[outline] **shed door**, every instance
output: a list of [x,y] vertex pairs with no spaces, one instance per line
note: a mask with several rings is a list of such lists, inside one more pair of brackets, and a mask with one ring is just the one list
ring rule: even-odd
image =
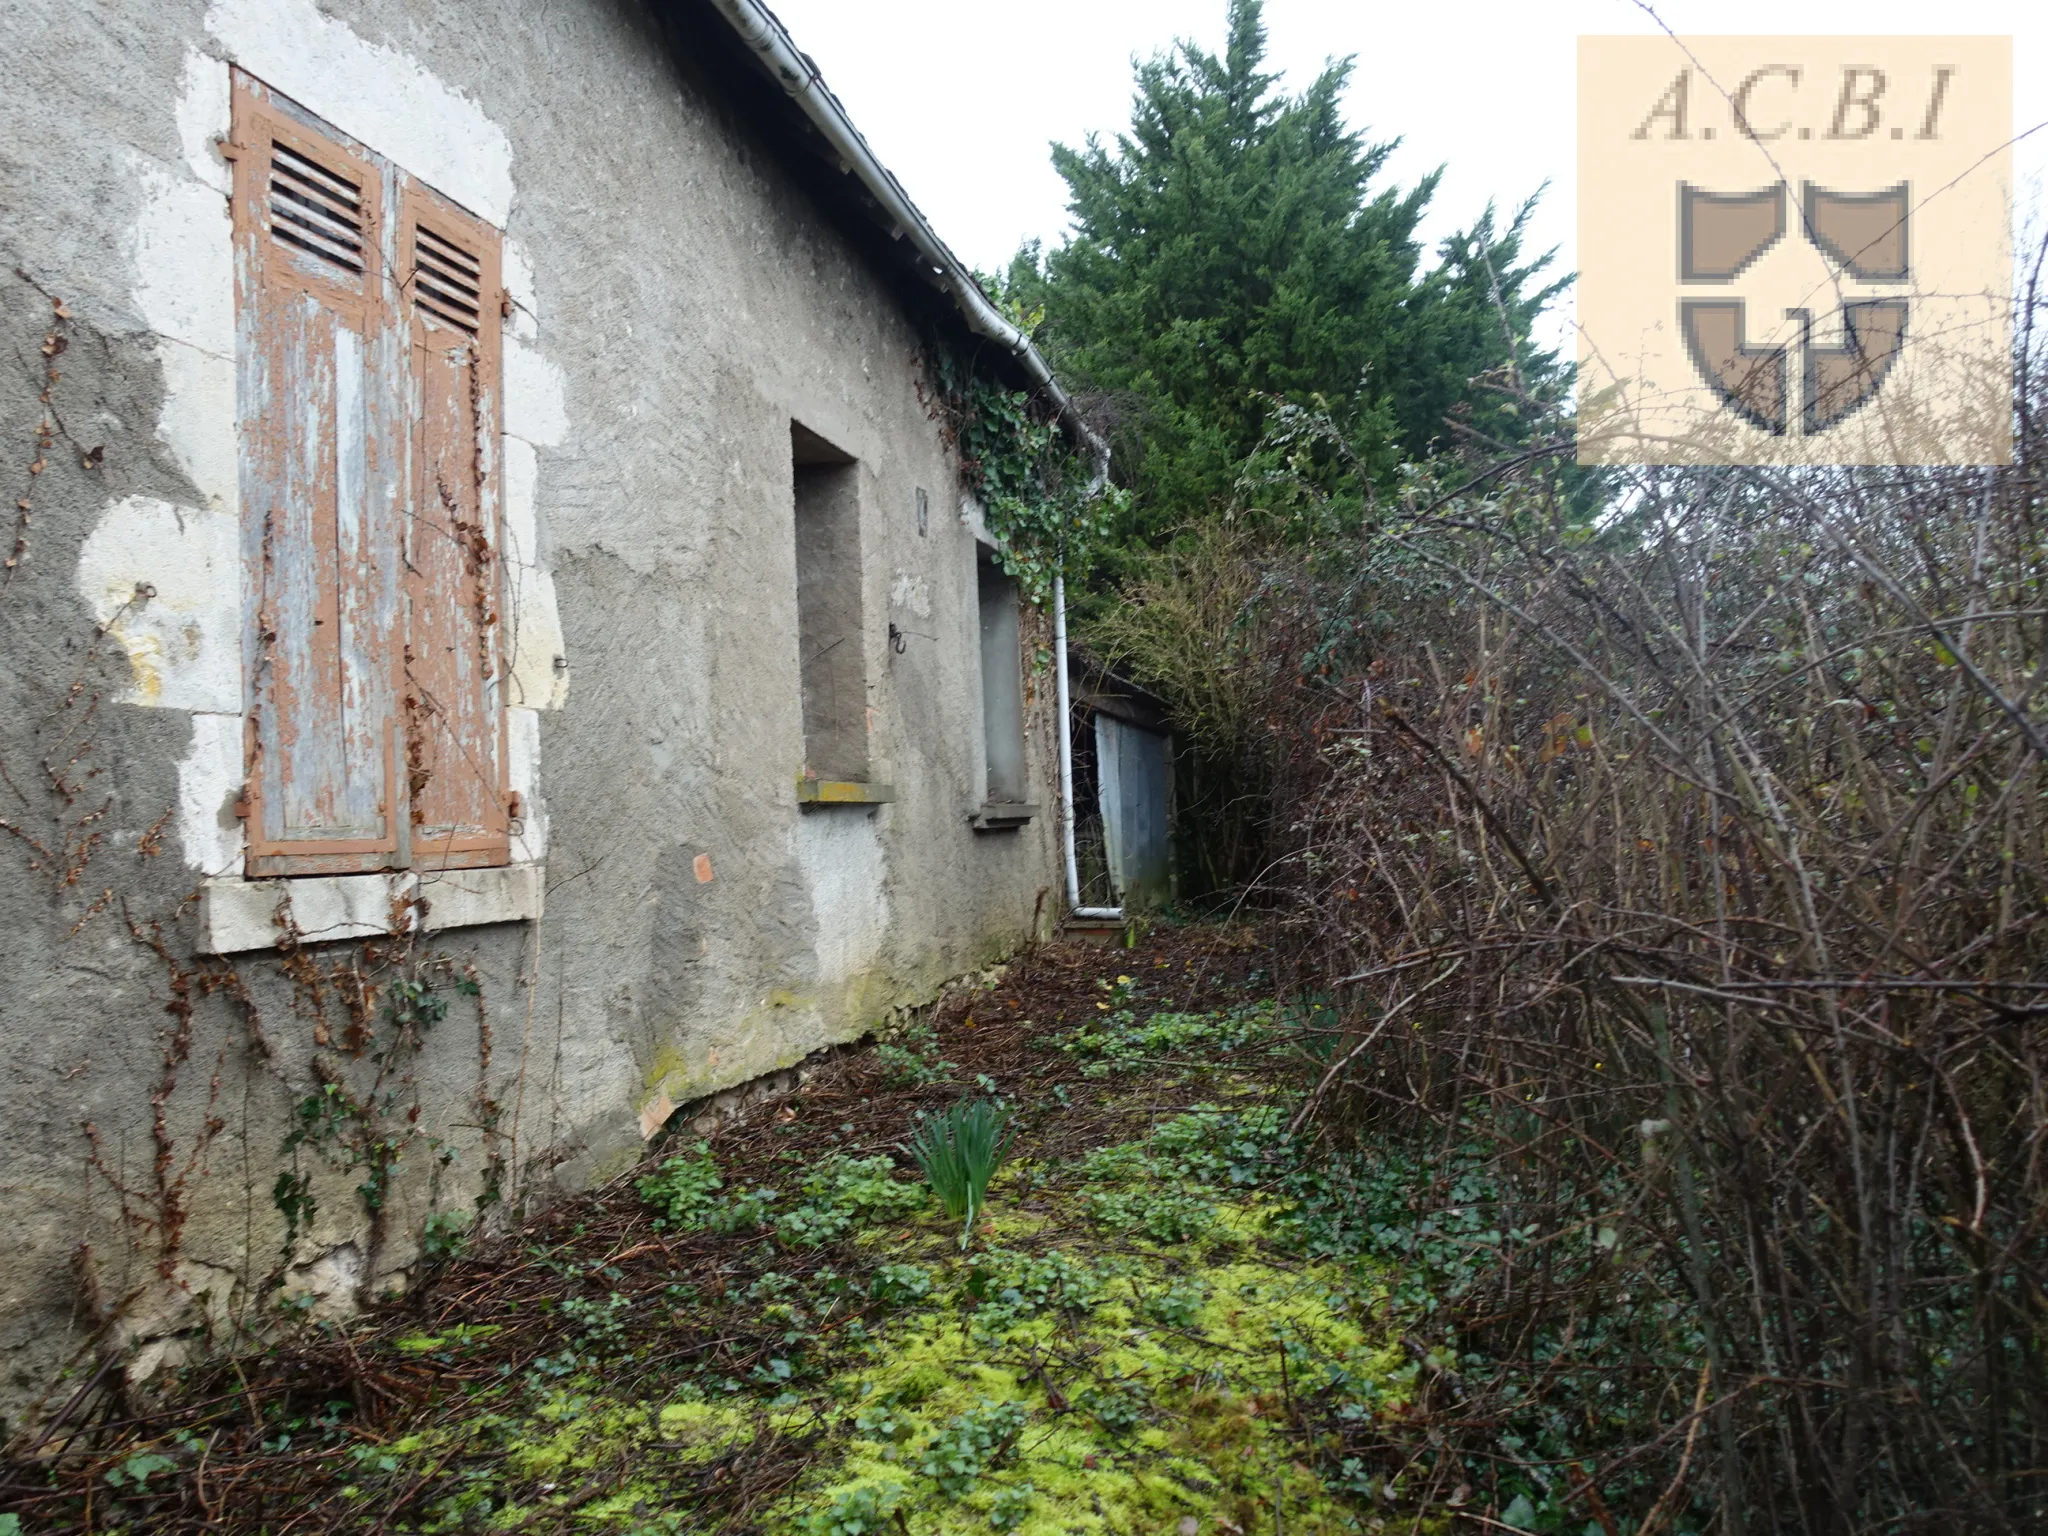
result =
[[1169,827],[1171,784],[1170,738],[1099,713],[1095,715],[1099,794],[1110,879],[1118,901],[1130,909],[1162,905],[1170,899]]

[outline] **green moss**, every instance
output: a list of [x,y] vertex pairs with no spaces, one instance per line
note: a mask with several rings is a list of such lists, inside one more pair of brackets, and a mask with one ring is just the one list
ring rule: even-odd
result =
[[656,1417],[664,1453],[691,1465],[711,1461],[737,1443],[751,1439],[758,1428],[744,1408],[731,1403],[675,1402],[663,1406]]
[[505,1462],[515,1476],[561,1482],[584,1470],[615,1459],[622,1452],[655,1437],[655,1410],[646,1404],[624,1404],[583,1392],[558,1392],[545,1399],[534,1412],[524,1435],[512,1443]]
[[[928,1255],[938,1272],[935,1304],[902,1314],[860,1362],[829,1380],[824,1390],[846,1406],[838,1459],[815,1466],[763,1519],[765,1531],[800,1533],[805,1515],[856,1489],[902,1486],[902,1510],[915,1531],[990,1530],[992,1514],[1024,1534],[1167,1529],[1183,1515],[1269,1529],[1278,1504],[1289,1532],[1358,1531],[1357,1510],[1299,1461],[1303,1448],[1287,1421],[1289,1396],[1322,1388],[1333,1371],[1376,1384],[1388,1408],[1401,1400],[1400,1350],[1367,1337],[1343,1300],[1360,1278],[1335,1263],[1296,1267],[1264,1257],[1253,1243],[1270,1209],[1258,1200],[1218,1200],[1214,1233],[1202,1256],[1181,1245],[1122,1240],[1115,1254],[1088,1258],[1095,1281],[1020,1310],[1001,1303],[1009,1246],[1039,1242],[1060,1215],[997,1210],[987,1246],[964,1256]],[[955,1498],[918,1468],[927,1448],[956,1422],[993,1404],[1019,1404],[1028,1415],[1022,1433]],[[1171,1297],[1172,1326],[1161,1325],[1156,1299]]]
[[[848,1204],[858,1260],[839,1305],[872,1303],[876,1276],[891,1273],[886,1305],[867,1312],[814,1356],[826,1373],[666,1383],[667,1400],[628,1401],[588,1375],[536,1400],[514,1383],[518,1414],[497,1419],[487,1439],[524,1502],[492,1514],[495,1529],[564,1520],[592,1533],[649,1533],[695,1517],[674,1505],[675,1493],[739,1451],[801,1445],[809,1459],[798,1477],[749,1519],[769,1536],[815,1536],[833,1510],[842,1528],[910,1530],[922,1536],[1010,1529],[1032,1536],[1172,1530],[1191,1515],[1205,1532],[1283,1530],[1292,1536],[1365,1530],[1366,1507],[1318,1473],[1335,1460],[1302,1438],[1299,1405],[1336,1396],[1354,1415],[1400,1411],[1416,1371],[1402,1348],[1368,1322],[1391,1277],[1349,1261],[1305,1261],[1284,1243],[1286,1205],[1262,1189],[1276,1132],[1268,1109],[1207,1106],[1163,1122],[1137,1141],[1074,1160],[1015,1163],[999,1176],[973,1248],[959,1252],[956,1227],[930,1207],[907,1211],[909,1189],[892,1182],[877,1200],[854,1199],[884,1172],[835,1156],[784,1180],[789,1196]],[[409,1468],[442,1461],[454,1436],[485,1445],[477,1420],[387,1449]],[[788,1276],[733,1291],[745,1306],[824,1306]],[[400,1340],[404,1352],[428,1357],[463,1342],[449,1329]]]

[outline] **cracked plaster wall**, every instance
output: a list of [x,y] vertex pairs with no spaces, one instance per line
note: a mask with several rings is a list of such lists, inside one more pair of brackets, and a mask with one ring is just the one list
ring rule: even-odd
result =
[[[56,397],[71,428],[107,445],[103,469],[46,485],[30,561],[0,603],[6,645],[0,761],[29,762],[44,742],[29,728],[74,668],[105,688],[93,744],[111,800],[103,849],[89,873],[189,949],[193,887],[238,869],[243,687],[227,167],[218,154],[231,60],[506,230],[504,494],[513,779],[529,810],[517,858],[545,863],[545,918],[434,934],[428,948],[477,967],[497,1047],[486,1089],[507,1107],[523,1190],[574,1189],[627,1166],[668,1107],[781,1068],[1018,943],[1056,898],[1056,838],[1050,817],[1002,837],[969,830],[982,780],[973,529],[936,511],[918,531],[917,491],[936,509],[956,500],[958,468],[915,394],[917,337],[890,291],[634,4],[579,0],[491,27],[455,0],[110,0],[91,9],[21,0],[0,21],[13,79],[0,109],[0,255],[71,306],[74,341]],[[0,1407],[17,1410],[91,1333],[70,1268],[82,1237],[136,1348],[155,1357],[243,1312],[278,1255],[282,1224],[269,1197],[296,1081],[309,1081],[312,1024],[291,988],[260,955],[235,962],[281,1055],[281,1075],[257,1070],[230,1009],[203,1005],[169,1121],[187,1140],[222,1105],[229,1125],[207,1150],[174,1275],[160,1275],[85,1163],[81,1122],[97,1124],[118,1172],[146,1168],[167,978],[107,909],[71,933],[81,900],[9,867],[0,882],[0,1028],[10,1053],[0,1090],[1,1201],[21,1241],[0,1260]],[[872,777],[897,786],[893,805],[803,811],[789,424],[796,419],[858,459]],[[316,1169],[322,1216],[287,1283],[323,1293],[394,1279],[431,1202],[460,1206],[474,1194],[478,1031],[458,1000],[418,1069],[425,1122],[460,1154],[430,1187],[424,1152],[401,1170],[386,1242],[372,1255],[347,1177]],[[8,279],[0,451],[17,457],[34,436],[34,351],[49,311],[33,287]],[[1029,732],[1036,800],[1055,804],[1045,688]],[[915,633],[899,657],[885,639],[890,620]]]

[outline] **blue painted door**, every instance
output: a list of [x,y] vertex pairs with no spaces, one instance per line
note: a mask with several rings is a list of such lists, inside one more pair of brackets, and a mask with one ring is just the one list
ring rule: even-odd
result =
[[1099,713],[1095,717],[1099,791],[1110,880],[1118,901],[1129,910],[1164,905],[1171,897],[1170,846],[1171,774],[1170,738]]

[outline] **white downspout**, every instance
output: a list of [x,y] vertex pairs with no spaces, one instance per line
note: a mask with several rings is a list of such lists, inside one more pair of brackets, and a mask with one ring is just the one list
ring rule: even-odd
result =
[[1067,661],[1066,617],[1063,575],[1055,573],[1053,585],[1057,726],[1060,790],[1060,807],[1065,875],[1069,911],[1078,911],[1080,900],[1073,793],[1071,709]]

